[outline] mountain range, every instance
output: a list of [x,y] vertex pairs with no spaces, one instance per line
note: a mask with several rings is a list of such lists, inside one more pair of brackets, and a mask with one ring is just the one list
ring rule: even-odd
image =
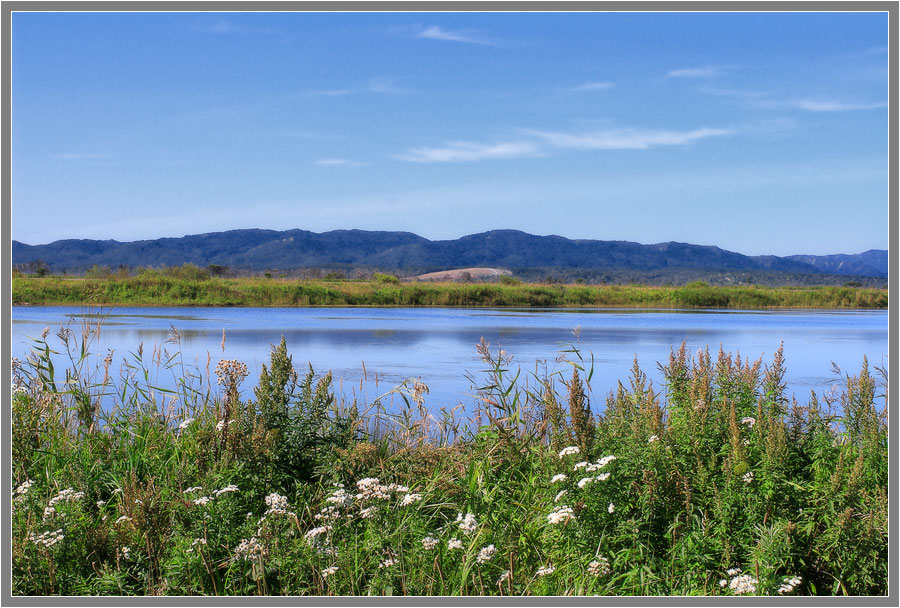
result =
[[408,232],[341,230],[319,233],[297,229],[281,231],[256,229],[243,229],[170,238],[135,241],[69,239],[36,246],[12,241],[12,262],[15,267],[44,264],[53,272],[80,273],[96,265],[110,268],[175,266],[190,263],[203,267],[216,265],[239,271],[287,271],[312,268],[358,268],[412,274],[475,266],[507,268],[520,275],[557,271],[571,277],[586,274],[596,277],[601,270],[614,277],[628,271],[635,276],[692,276],[698,273],[747,272],[762,276],[789,275],[800,278],[800,283],[816,282],[815,276],[887,278],[888,251],[874,249],[859,254],[771,256],[749,256],[715,247],[675,242],[644,244],[634,242],[570,239],[559,236],[538,236],[515,230],[495,230],[450,240],[430,240]]

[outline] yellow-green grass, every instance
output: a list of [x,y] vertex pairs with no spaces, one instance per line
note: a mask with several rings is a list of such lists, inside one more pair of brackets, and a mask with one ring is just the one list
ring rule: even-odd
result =
[[12,281],[12,301],[14,305],[77,305],[81,304],[147,306],[420,306],[474,307],[485,306],[540,307],[629,307],[754,309],[775,308],[854,308],[877,309],[888,308],[887,289],[825,286],[786,287],[742,286],[711,286],[696,283],[683,286],[589,285],[416,283],[388,283],[376,281],[336,281],[239,278],[182,279],[167,277],[140,277],[112,278],[14,277]]

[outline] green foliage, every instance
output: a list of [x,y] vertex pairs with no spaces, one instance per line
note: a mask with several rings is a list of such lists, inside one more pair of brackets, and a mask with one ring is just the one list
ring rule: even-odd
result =
[[395,284],[399,283],[399,278],[395,275],[376,272],[373,276],[373,280],[379,283],[388,283]]
[[818,308],[887,308],[887,289],[818,286],[801,288],[748,286],[721,287],[693,284],[681,287],[659,287],[606,285],[602,286],[522,283],[508,277],[495,284],[462,283],[456,284],[400,283],[384,278],[366,282],[331,279],[324,281],[303,281],[266,278],[209,278],[209,270],[186,265],[167,269],[140,269],[136,277],[116,276],[101,279],[48,277],[39,281],[31,277],[14,276],[12,282],[13,304],[70,304],[93,303],[156,306],[299,306],[320,305],[441,306],[530,306],[538,307],[601,306],[681,308],[688,307],[747,309],[787,307]]
[[[157,403],[158,392],[139,380],[157,376],[140,348],[131,354],[121,379],[76,357],[67,373],[51,366],[51,350],[89,351],[90,345],[59,333],[60,347],[41,337],[28,361],[13,361],[12,583],[16,595],[732,595],[886,595],[888,575],[887,373],[864,362],[858,376],[843,375],[844,392],[800,405],[784,394],[785,363],[779,350],[768,365],[702,349],[691,357],[682,344],[661,367],[666,385],[656,392],[636,362],[629,379],[607,396],[605,409],[590,411],[592,368],[574,347],[561,352],[574,369],[534,375],[539,392],[528,391],[508,354],[479,343],[487,377],[474,380],[478,407],[469,421],[424,408],[428,388],[416,381],[393,389],[406,405],[389,412],[374,402],[363,416],[334,398],[330,374],[298,376],[284,339],[274,348],[249,401],[239,394],[245,368],[237,361],[221,361],[216,369],[224,394],[210,393],[210,382],[173,359],[162,366],[182,374],[178,388]],[[104,408],[84,410],[103,396]],[[553,388],[561,382],[569,391],[562,397]]]

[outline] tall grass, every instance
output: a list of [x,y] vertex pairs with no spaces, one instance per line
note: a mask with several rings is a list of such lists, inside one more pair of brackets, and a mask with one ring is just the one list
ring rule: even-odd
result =
[[[771,362],[751,361],[722,352],[674,350],[661,367],[666,383],[656,390],[636,362],[631,377],[608,395],[602,409],[591,391],[592,365],[575,347],[563,352],[569,371],[536,376],[538,391],[523,390],[521,374],[506,354],[479,343],[485,371],[475,378],[479,408],[471,419],[427,409],[427,386],[411,380],[371,403],[342,403],[334,396],[330,375],[297,370],[284,342],[276,346],[253,391],[245,389],[246,368],[238,361],[219,361],[212,371],[186,368],[178,355],[179,334],[149,356],[138,348],[116,369],[90,352],[100,328],[97,319],[39,338],[29,359],[13,361],[13,594],[261,595],[420,595],[882,595],[887,593],[887,375],[863,362],[859,375],[842,375],[843,392],[810,397],[804,406],[784,394],[785,363],[779,350]],[[73,356],[67,371],[52,368],[51,351],[64,349]],[[161,374],[177,377],[176,390],[157,387]],[[384,407],[390,396],[399,398],[400,407]]]
[[576,307],[581,306],[749,308],[887,308],[887,289],[824,286],[812,287],[772,287],[750,286],[717,287],[694,283],[679,287],[550,285],[526,284],[393,283],[389,281],[306,281],[254,278],[181,278],[148,274],[135,277],[107,278],[14,277],[12,283],[13,304],[71,304],[98,303],[108,305],[173,306],[470,306]]

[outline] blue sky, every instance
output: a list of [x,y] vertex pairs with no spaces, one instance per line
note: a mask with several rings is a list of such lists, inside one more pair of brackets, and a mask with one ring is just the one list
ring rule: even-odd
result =
[[437,240],[503,227],[569,237],[654,243],[671,240],[718,246],[747,254],[854,253],[888,245],[888,13],[330,13],[14,13],[12,43],[12,238],[34,245],[68,237],[134,240],[241,228],[406,230]]

